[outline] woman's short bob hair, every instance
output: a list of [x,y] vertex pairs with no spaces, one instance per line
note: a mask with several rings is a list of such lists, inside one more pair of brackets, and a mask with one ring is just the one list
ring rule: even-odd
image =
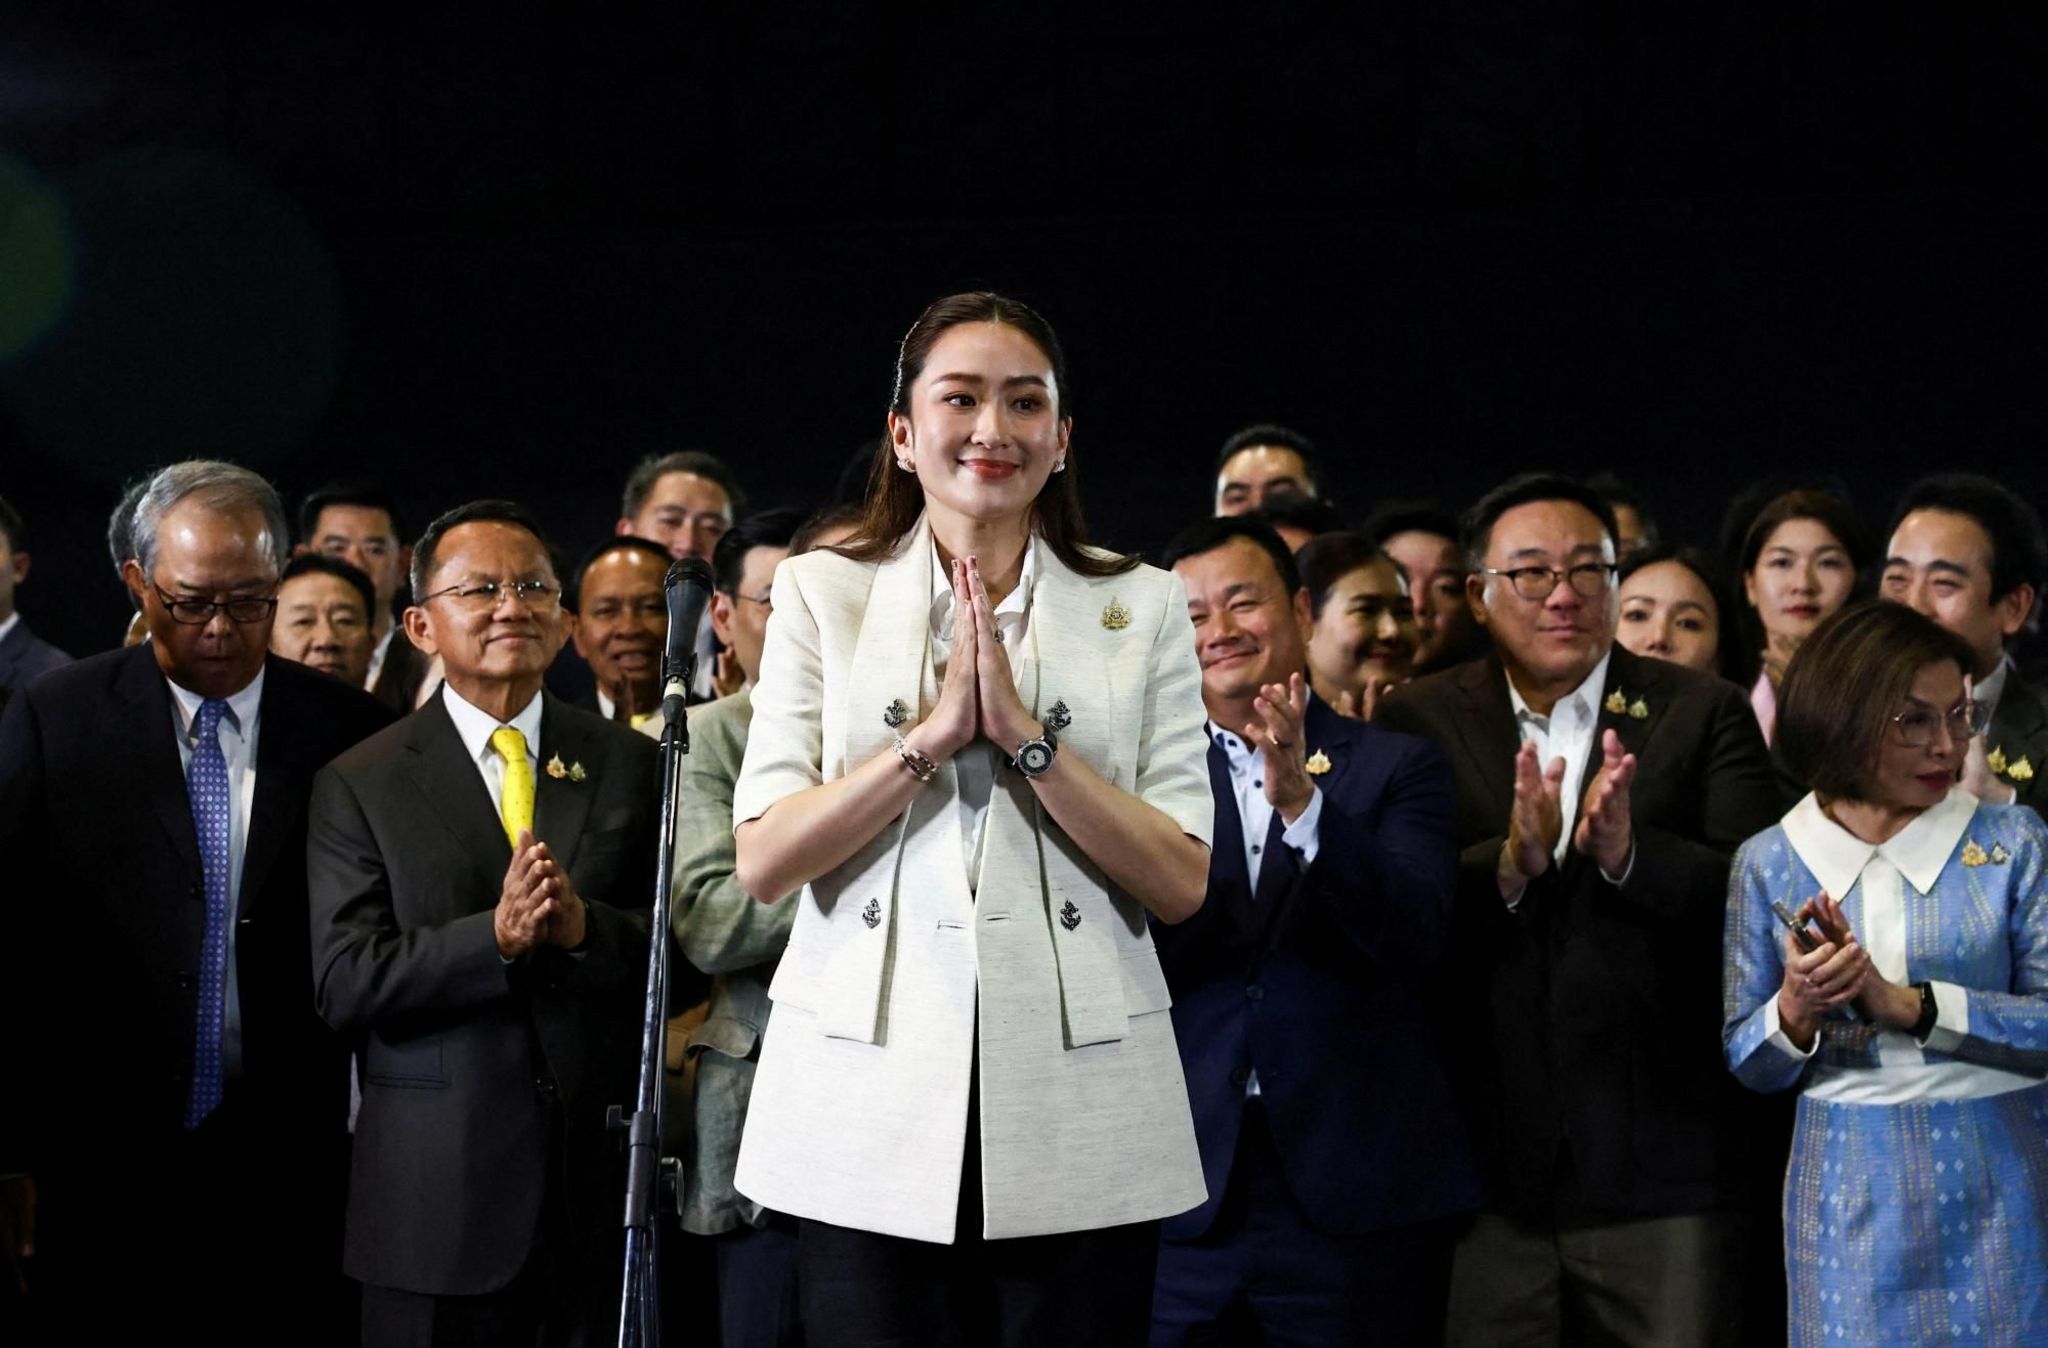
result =
[[1803,643],[1791,661],[1778,692],[1776,746],[1786,768],[1811,789],[1828,799],[1866,800],[1885,739],[1919,672],[1931,664],[1951,662],[1966,675],[1973,669],[1973,651],[1959,637],[1913,609],[1888,601],[1866,601],[1848,605],[1824,621]]

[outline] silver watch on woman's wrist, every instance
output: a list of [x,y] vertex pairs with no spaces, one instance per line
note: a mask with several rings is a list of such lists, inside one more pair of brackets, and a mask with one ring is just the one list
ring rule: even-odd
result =
[[1071,724],[1071,715],[1063,701],[1057,701],[1044,718],[1042,735],[1019,745],[1011,763],[1025,778],[1036,778],[1050,769],[1057,752],[1057,734]]

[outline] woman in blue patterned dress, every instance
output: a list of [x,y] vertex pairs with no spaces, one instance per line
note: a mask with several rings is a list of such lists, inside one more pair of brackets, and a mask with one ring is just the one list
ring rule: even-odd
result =
[[[1756,1091],[1801,1090],[1784,1202],[1791,1341],[1796,1344],[2048,1344],[2048,963],[2048,827],[2027,807],[1986,805],[1952,785],[1980,716],[1966,680],[1971,654],[1958,639],[1903,605],[1867,604],[1846,609],[1817,630],[1791,663],[1781,690],[1778,749],[1812,793],[1739,851],[1732,875],[1725,940],[1724,1039],[1730,1068]],[[1774,913],[1774,902],[1793,915],[1796,934]]]

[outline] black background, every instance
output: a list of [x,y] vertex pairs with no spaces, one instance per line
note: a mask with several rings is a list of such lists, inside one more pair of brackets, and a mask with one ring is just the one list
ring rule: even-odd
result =
[[1806,469],[1842,474],[1876,525],[1904,480],[1940,466],[1993,470],[2039,501],[2048,482],[2048,304],[2048,27],[2035,4],[1423,3],[1269,7],[1206,25],[1182,7],[754,3],[503,4],[407,14],[320,2],[242,11],[139,4],[12,4],[0,24],[0,491],[27,516],[37,566],[21,602],[38,629],[79,654],[112,644],[126,616],[100,540],[123,479],[192,454],[236,458],[297,494],[332,475],[382,475],[423,519],[462,498],[502,494],[529,501],[572,554],[608,528],[627,466],[644,452],[705,447],[728,457],[760,504],[822,499],[856,443],[879,432],[896,337],[932,296],[987,284],[1038,304],[1069,345],[1076,453],[1096,534],[1146,548],[1207,507],[1213,450],[1238,424],[1279,419],[1319,441],[1332,495],[1355,515],[1386,496],[1434,496],[1455,507],[1515,467],[1613,468],[1648,493],[1669,532],[1709,541],[1728,495],[1755,475]]

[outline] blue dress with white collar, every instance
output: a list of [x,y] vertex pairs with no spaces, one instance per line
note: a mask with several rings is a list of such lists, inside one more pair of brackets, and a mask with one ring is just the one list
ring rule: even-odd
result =
[[[1753,1090],[1802,1090],[1784,1199],[1790,1333],[1793,1344],[2048,1344],[2048,1019],[2048,828],[2030,808],[1982,804],[1957,789],[1883,845],[1865,844],[1827,818],[1812,795],[1740,849],[1732,869],[1724,945],[1724,1043],[1731,1070]],[[1837,897],[1878,971],[1897,984],[1933,982],[1939,1017],[1926,1043],[1841,1015],[1824,1020],[1812,1053],[1801,1053],[1779,1030],[1775,1001],[1783,979],[1784,930],[1771,911],[1774,899],[1794,910],[1823,890]]]

